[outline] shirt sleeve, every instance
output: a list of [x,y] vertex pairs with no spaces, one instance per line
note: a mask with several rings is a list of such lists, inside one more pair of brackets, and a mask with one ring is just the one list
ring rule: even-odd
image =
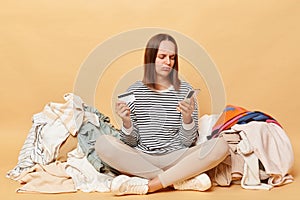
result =
[[195,123],[193,119],[192,118],[192,122],[189,124],[185,124],[183,121],[182,127],[183,125],[183,129],[187,130],[191,130],[195,125]]
[[195,100],[195,108],[193,112],[192,117],[193,121],[189,124],[185,124],[182,120],[182,124],[179,131],[179,136],[181,139],[182,144],[187,147],[189,147],[193,145],[196,141],[198,136],[198,106],[196,98],[194,96]]
[[[131,102],[133,103],[129,103],[128,105],[130,109],[130,114],[131,122],[132,126],[131,127],[127,129],[122,125],[122,127],[120,133],[120,140],[124,142],[126,144],[132,147],[134,147],[138,145],[138,142],[140,138],[139,133],[139,132],[138,128],[136,124],[135,107],[135,102]],[[129,88],[127,91],[131,91]]]
[[122,129],[121,129],[124,134],[126,135],[130,135],[133,130],[133,126],[129,127],[131,128],[125,128],[122,124]]

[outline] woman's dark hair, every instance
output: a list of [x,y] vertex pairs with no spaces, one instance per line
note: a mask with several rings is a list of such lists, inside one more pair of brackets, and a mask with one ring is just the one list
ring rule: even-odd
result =
[[175,89],[175,90],[179,90],[180,86],[180,81],[178,77],[178,49],[177,44],[174,38],[171,36],[167,34],[158,34],[154,36],[148,41],[148,42],[146,46],[144,57],[144,72],[143,83],[147,86],[152,89],[157,89],[156,82],[155,59],[156,60],[158,50],[161,42],[166,40],[171,42],[174,43],[175,47],[175,51],[174,64],[173,69],[169,75],[169,76],[171,83]]

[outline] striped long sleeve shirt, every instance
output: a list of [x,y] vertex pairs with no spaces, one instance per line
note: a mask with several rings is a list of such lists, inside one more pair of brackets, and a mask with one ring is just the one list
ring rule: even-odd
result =
[[181,81],[180,89],[177,91],[172,87],[166,90],[160,91],[153,91],[146,86],[140,81],[138,81],[130,86],[127,91],[129,92],[133,92],[135,97],[135,101],[129,104],[131,120],[133,125],[129,130],[123,127],[120,135],[123,142],[131,146],[148,154],[154,154],[159,155],[169,153],[181,149],[190,147],[196,140],[198,135],[198,108],[195,100],[195,109],[192,114],[193,122],[190,124],[184,124],[182,120],[182,116],[180,112],[178,112],[176,108],[179,102],[183,100],[185,96],[192,88],[186,81]]

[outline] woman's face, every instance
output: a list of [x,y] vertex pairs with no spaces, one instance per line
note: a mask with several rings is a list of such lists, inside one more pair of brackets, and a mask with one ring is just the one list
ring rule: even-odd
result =
[[155,62],[155,65],[156,75],[166,79],[171,72],[175,62],[175,45],[171,41],[165,40],[161,42],[158,50],[157,55]]

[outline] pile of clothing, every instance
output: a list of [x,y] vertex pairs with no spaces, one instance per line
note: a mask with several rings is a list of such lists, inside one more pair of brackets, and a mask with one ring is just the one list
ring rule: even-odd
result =
[[232,105],[227,105],[223,112],[219,115],[205,115],[199,119],[199,138],[198,143],[201,143],[212,138],[218,137],[222,137],[227,141],[230,148],[230,155],[221,164],[209,171],[210,177],[214,180],[216,184],[223,186],[228,186],[233,183],[237,183],[246,189],[262,189],[269,190],[275,186],[278,186],[293,182],[293,177],[290,175],[294,161],[294,156],[291,143],[287,135],[280,124],[274,118],[267,114],[259,111],[249,111],[244,108]]
[[[80,97],[70,93],[64,94],[65,103],[48,103],[40,113],[35,114],[32,118],[33,123],[19,155],[17,165],[7,173],[7,178],[19,181],[22,185],[16,192],[60,193],[81,191],[86,192],[110,192],[110,184],[113,178],[120,173],[100,160],[95,151],[94,145],[99,135],[108,134],[119,138],[119,131],[110,122],[109,118],[93,107],[86,105]],[[224,137],[230,148],[230,155],[216,167],[207,172],[213,181],[220,186],[228,186],[236,182],[246,189],[270,189],[275,186],[279,186],[293,181],[293,177],[289,174],[294,161],[294,157],[290,140],[278,122],[270,116],[258,111],[252,112],[240,107],[228,105],[220,115],[204,115],[199,120],[199,136],[197,144],[201,143],[216,137]]]
[[108,166],[100,160],[95,151],[94,145],[99,135],[106,134],[119,138],[119,130],[115,129],[110,123],[109,118],[104,115],[94,108],[85,104],[80,97],[70,93],[64,94],[65,103],[48,103],[40,113],[33,115],[32,120],[33,123],[19,155],[17,165],[7,173],[7,178],[19,181],[23,186],[16,191],[20,192],[60,193],[69,192],[75,192],[78,190],[85,192],[91,192],[95,191],[102,192],[110,192],[110,183],[112,179],[118,172]]

